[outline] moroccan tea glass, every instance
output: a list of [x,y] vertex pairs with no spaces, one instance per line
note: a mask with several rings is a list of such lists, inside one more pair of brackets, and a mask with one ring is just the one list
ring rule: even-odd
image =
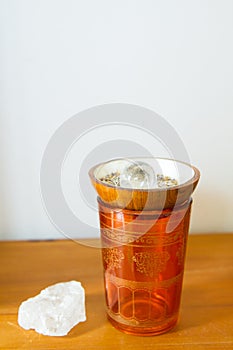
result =
[[[199,179],[199,173],[197,169],[183,163],[181,167],[189,167],[190,175],[183,178],[181,184],[170,188],[154,189],[127,189],[109,185],[100,181],[97,169],[102,169],[103,164],[91,169],[90,176],[99,195],[98,201],[102,248],[102,255],[107,315],[114,327],[126,333],[145,336],[156,335],[169,331],[176,325],[179,314],[186,249],[192,201],[191,195]],[[112,161],[117,169],[121,166],[116,161]],[[155,159],[150,159],[152,163]]]

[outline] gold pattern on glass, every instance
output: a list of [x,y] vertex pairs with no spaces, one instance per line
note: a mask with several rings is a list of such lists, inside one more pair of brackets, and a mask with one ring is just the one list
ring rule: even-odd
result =
[[145,235],[140,233],[134,232],[128,232],[113,228],[109,229],[109,228],[102,227],[101,230],[102,238],[109,241],[114,242],[121,244],[129,244],[133,246],[148,246],[160,244],[161,245],[169,245],[177,242],[178,241],[183,239],[183,235],[179,227],[171,233],[170,233],[165,236],[155,232],[148,233]]
[[145,251],[147,252],[143,252],[135,253],[135,254],[132,259],[136,264],[136,270],[141,273],[147,276],[153,277],[156,276],[165,269],[167,261],[169,260],[170,256],[168,252],[166,251],[159,253],[161,252],[149,252]]
[[106,248],[102,250],[103,258],[109,269],[120,268],[121,266],[122,260],[126,259],[125,258],[125,257],[122,251],[121,251],[116,248]]
[[151,291],[156,288],[168,288],[172,285],[179,282],[182,279],[183,273],[182,271],[181,273],[166,280],[157,280],[149,282],[143,281],[133,281],[121,278],[106,272],[105,276],[107,280],[114,284],[117,288],[124,287],[128,288],[132,290],[142,289]]
[[[128,319],[119,314],[115,314],[113,311],[108,308],[107,307],[107,311],[110,317],[116,321],[122,324],[130,326],[136,326],[137,328],[141,327],[142,329],[146,326],[147,327],[152,327],[156,324],[158,324],[158,326],[161,322],[161,318],[156,319],[158,320],[152,319],[147,319],[143,321],[139,320],[141,321],[139,322],[136,317],[131,317],[133,318]],[[169,322],[173,320],[175,318],[173,317],[166,317],[166,322]]]

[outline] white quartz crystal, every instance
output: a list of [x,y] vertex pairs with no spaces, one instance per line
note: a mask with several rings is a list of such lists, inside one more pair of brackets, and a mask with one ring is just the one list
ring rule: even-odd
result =
[[138,161],[128,161],[128,163],[122,171],[120,175],[120,186],[128,188],[141,189],[146,189],[153,188],[156,184],[155,174],[152,167],[147,163],[146,162]]
[[59,283],[48,287],[40,292],[37,296],[30,298],[25,301],[20,305],[18,313],[18,324],[25,329],[35,329],[36,332],[46,335],[53,336],[64,336],[77,324],[86,320],[85,307],[85,292],[80,282],[74,281]]

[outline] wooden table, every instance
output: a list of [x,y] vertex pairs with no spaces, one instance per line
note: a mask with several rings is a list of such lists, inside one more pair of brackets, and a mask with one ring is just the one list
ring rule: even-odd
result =
[[[167,334],[151,337],[139,337],[125,334],[113,328],[106,318],[102,274],[101,255],[99,249],[85,246],[69,240],[55,241],[15,242],[0,242],[0,349],[86,349],[125,349],[159,349],[163,350],[172,348],[177,349],[233,349],[233,234],[218,234],[216,235],[190,235],[189,240],[181,308],[180,319],[178,326]],[[38,334],[34,330],[27,331],[19,327],[17,323],[17,311],[21,302],[29,297],[36,295],[39,291],[49,285],[62,281],[68,281],[73,279],[81,281],[86,291],[86,301],[87,321],[74,327],[66,337],[51,337]]]

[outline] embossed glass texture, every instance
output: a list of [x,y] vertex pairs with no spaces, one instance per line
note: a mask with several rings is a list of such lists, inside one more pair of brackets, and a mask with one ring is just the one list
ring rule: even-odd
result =
[[[151,211],[144,213],[121,209],[114,209],[106,205],[99,199],[99,210],[102,242],[103,246],[102,252],[107,310],[108,317],[115,327],[127,333],[142,335],[150,335],[163,333],[174,327],[177,321],[180,303],[186,246],[190,215],[191,201],[175,209],[175,214],[172,215],[174,230],[168,233],[166,232],[167,224],[171,218],[171,210],[167,209],[161,212]],[[151,227],[143,234],[145,228]],[[121,229],[127,226],[127,231]]]
[[[122,159],[117,159],[94,166],[89,172],[90,178],[98,196],[99,212],[102,246],[102,253],[107,313],[110,322],[118,329],[127,333],[146,336],[160,334],[168,331],[176,325],[178,319],[184,269],[185,256],[192,200],[191,196],[197,185],[200,175],[198,169],[186,163],[170,159],[152,158]],[[153,177],[151,170],[155,171]]]

